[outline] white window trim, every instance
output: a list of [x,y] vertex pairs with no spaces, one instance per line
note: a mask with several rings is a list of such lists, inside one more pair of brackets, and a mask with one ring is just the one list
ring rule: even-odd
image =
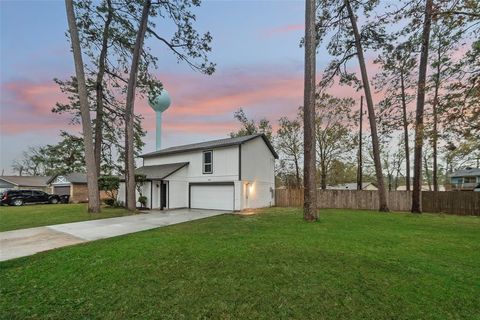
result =
[[[202,152],[202,173],[205,174],[213,174],[213,150],[206,150]],[[206,153],[210,153],[211,155],[211,162],[207,163],[205,161],[205,155]],[[206,171],[205,169],[206,165],[210,165],[210,171]]]

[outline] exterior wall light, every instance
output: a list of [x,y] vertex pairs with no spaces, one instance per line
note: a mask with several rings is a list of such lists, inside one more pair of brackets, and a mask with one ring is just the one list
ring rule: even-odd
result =
[[248,190],[250,195],[254,195],[253,194],[255,190],[254,187],[254,183],[250,183],[252,184],[249,184],[249,190]]

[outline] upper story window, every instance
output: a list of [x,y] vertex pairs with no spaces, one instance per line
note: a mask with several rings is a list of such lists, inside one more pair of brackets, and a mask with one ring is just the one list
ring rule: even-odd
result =
[[205,174],[209,174],[213,173],[213,150],[203,151],[203,173]]

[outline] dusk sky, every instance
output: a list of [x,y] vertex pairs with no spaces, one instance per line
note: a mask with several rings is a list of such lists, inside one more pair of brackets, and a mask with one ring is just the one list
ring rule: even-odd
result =
[[[217,64],[217,72],[211,77],[194,72],[184,64],[178,64],[172,54],[153,40],[147,43],[159,58],[158,77],[172,96],[172,106],[164,114],[163,147],[224,137],[239,126],[233,119],[233,112],[242,107],[250,117],[258,118],[265,117],[275,123],[282,115],[294,116],[303,99],[303,49],[298,46],[303,33],[304,1],[203,1],[202,6],[196,10],[198,31],[210,31],[213,36],[213,50],[209,58]],[[51,110],[55,103],[64,99],[53,78],[65,79],[74,73],[73,60],[65,34],[67,26],[63,1],[0,1],[0,56],[0,78],[1,82],[0,103],[1,159],[0,168],[11,174],[11,162],[29,147],[58,142],[60,129],[78,134],[81,128],[68,125],[69,116],[53,114]],[[144,152],[154,151],[154,114],[144,101],[138,100],[135,108],[144,118],[144,128],[148,131]],[[347,87],[334,87],[330,92],[339,96],[360,96]],[[318,76],[330,57],[321,51],[317,54]],[[157,28],[161,30],[163,21],[157,21]]]

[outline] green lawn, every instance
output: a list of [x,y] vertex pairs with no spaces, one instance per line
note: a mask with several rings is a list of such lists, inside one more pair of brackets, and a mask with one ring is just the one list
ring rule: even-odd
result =
[[80,221],[96,219],[109,218],[128,214],[127,210],[116,208],[102,208],[101,214],[88,214],[86,204],[47,204],[45,205],[27,205],[18,207],[0,206],[0,232],[5,231],[26,228]]
[[476,217],[394,214],[347,210],[322,210],[321,222],[303,223],[299,209],[274,209],[252,216],[225,215],[61,249],[0,263],[0,318],[5,319],[437,319],[480,319],[480,219]]

